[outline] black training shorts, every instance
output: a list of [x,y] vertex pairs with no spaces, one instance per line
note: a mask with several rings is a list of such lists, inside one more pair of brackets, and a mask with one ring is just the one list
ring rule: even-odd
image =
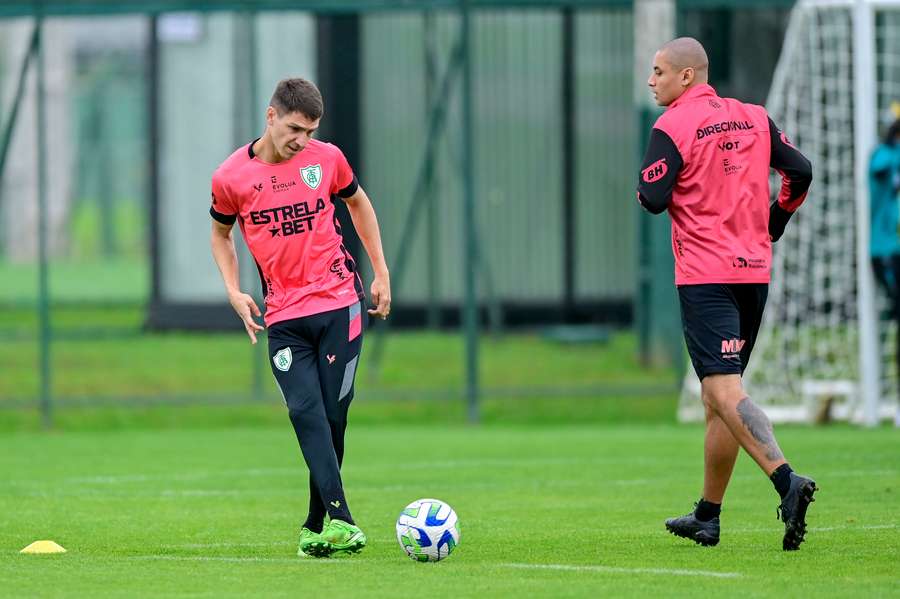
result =
[[268,329],[270,365],[288,408],[294,410],[323,410],[330,421],[346,420],[347,407],[353,397],[355,376],[361,349],[363,333],[367,315],[362,302],[357,302],[351,306],[273,324]]
[[746,368],[759,331],[768,291],[768,284],[701,284],[678,286],[684,335],[692,364],[700,380],[711,374],[742,374]]

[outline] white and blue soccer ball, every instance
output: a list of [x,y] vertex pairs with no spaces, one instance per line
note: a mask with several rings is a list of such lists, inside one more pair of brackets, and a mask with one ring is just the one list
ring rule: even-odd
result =
[[399,544],[411,559],[422,562],[436,562],[448,557],[460,542],[460,534],[457,515],[449,505],[437,499],[425,498],[410,503],[400,514],[396,523],[396,531]]

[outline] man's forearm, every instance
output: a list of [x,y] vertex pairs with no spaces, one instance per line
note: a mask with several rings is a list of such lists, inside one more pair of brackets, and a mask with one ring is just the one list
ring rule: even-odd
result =
[[388,276],[388,269],[384,257],[377,217],[370,201],[364,196],[347,205],[355,228],[371,262],[373,270],[376,276]]
[[226,289],[229,294],[240,291],[238,260],[232,236],[224,237],[214,233],[211,238],[211,244],[212,254],[222,276]]

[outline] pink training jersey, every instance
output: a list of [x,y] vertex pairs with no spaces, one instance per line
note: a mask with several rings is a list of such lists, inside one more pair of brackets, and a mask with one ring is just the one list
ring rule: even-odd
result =
[[672,246],[675,259],[675,285],[715,283],[769,283],[772,251],[769,235],[770,203],[769,179],[770,166],[783,175],[782,189],[777,201],[781,210],[791,213],[803,202],[812,177],[809,164],[772,123],[763,107],[720,97],[710,85],[703,84],[689,89],[670,105],[654,125],[638,188],[638,198],[647,209],[655,213],[668,208],[672,223]]
[[247,245],[256,261],[261,278],[266,307],[265,322],[267,326],[282,321],[346,307],[363,299],[364,293],[353,259],[345,247],[333,203],[334,196],[348,198],[358,190],[357,180],[343,153],[333,144],[310,140],[304,149],[288,160],[277,164],[266,163],[254,154],[252,143],[238,149],[221,164],[213,174],[211,216],[224,224],[238,222]]

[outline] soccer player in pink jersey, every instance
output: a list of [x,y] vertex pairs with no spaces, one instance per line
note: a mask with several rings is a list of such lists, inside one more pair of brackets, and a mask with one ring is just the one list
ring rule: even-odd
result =
[[[266,128],[261,138],[236,150],[217,168],[212,178],[212,252],[223,278],[230,303],[243,323],[252,344],[263,327],[255,320],[262,314],[251,296],[241,291],[232,228],[236,221],[259,270],[266,308],[265,319],[272,370],[310,473],[309,513],[300,531],[298,556],[324,557],[337,553],[356,553],[366,545],[366,537],[351,517],[340,474],[344,453],[344,438],[367,314],[384,319],[389,315],[391,299],[389,274],[383,253],[377,218],[371,203],[339,147],[313,139],[324,110],[321,94],[313,83],[299,78],[280,81],[266,111]],[[344,200],[373,267],[374,279],[370,288],[373,308],[363,310],[364,294],[356,263],[345,247],[333,202]]]
[[[669,532],[707,546],[719,543],[721,503],[741,446],[772,481],[781,498],[778,512],[784,523],[783,550],[796,550],[805,538],[807,509],[817,488],[813,480],[793,472],[776,441],[770,421],[743,391],[742,378],[757,336],[767,295],[773,243],[780,238],[790,217],[804,200],[813,176],[810,163],[783,135],[761,107],[718,96],[708,82],[708,58],[702,45],[694,38],[678,38],[662,46],[655,55],[648,84],[658,104],[667,108],[654,125],[640,175],[637,198],[644,208],[655,214],[668,210],[672,223],[672,243],[684,334],[693,366],[701,382],[706,415],[703,494],[691,514],[665,521]],[[770,204],[769,181],[770,167],[782,174],[782,188],[776,200]]]

